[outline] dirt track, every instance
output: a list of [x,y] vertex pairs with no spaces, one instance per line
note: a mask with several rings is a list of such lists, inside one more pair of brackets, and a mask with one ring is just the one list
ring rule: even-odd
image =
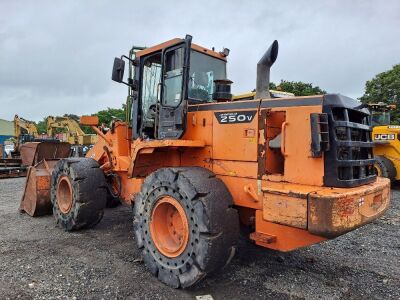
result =
[[258,298],[287,299],[400,299],[400,191],[393,190],[392,206],[385,216],[373,223],[339,238],[290,253],[282,253],[259,248],[244,240],[240,241],[238,252],[231,264],[220,272],[208,278],[191,290],[174,290],[160,283],[147,272],[132,239],[131,212],[129,208],[123,206],[107,210],[101,223],[93,229],[74,233],[67,233],[55,227],[53,217],[32,218],[17,212],[25,178],[0,180],[0,299],[51,299],[55,298],[70,299],[140,299],[170,298],[181,299],[195,299],[196,295],[211,294],[214,299],[254,299]]

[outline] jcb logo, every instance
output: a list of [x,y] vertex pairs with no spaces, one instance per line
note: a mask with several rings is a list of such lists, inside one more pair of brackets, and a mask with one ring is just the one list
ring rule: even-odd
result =
[[374,136],[374,140],[395,140],[395,134],[375,134]]

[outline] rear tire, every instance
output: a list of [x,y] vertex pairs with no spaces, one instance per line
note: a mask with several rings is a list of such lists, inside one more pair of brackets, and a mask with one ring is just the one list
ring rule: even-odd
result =
[[[133,210],[134,218],[134,233],[138,248],[142,250],[144,261],[151,273],[164,283],[175,288],[192,286],[208,274],[219,269],[228,263],[235,253],[235,247],[239,234],[239,221],[236,209],[232,208],[233,203],[232,196],[222,181],[208,170],[198,167],[186,168],[168,168],[160,169],[148,176],[142,186],[141,191],[136,198]],[[164,210],[170,213],[176,208],[182,218],[178,223],[177,230],[187,227],[187,235],[184,234],[185,230],[179,230],[184,233],[179,237],[179,242],[174,245],[173,240],[163,243],[168,237],[168,226],[172,226],[172,221],[164,222],[161,218],[158,222],[160,226],[156,227],[158,215],[163,215],[163,211],[158,214],[158,209],[164,202],[169,202],[170,207]],[[177,221],[170,214],[171,220]],[[175,226],[171,231],[175,234]],[[164,251],[161,246],[165,246]]]
[[53,206],[53,214],[58,225],[66,231],[71,231],[86,228],[90,228],[99,223],[103,216],[103,210],[106,204],[106,184],[104,174],[96,161],[90,158],[68,158],[66,159],[61,159],[56,165],[52,174],[51,183],[51,199]]
[[376,171],[377,175],[382,177],[389,178],[391,182],[394,182],[396,178],[397,172],[395,167],[392,161],[391,161],[387,158],[383,156],[376,156],[375,159],[376,161],[374,166]]

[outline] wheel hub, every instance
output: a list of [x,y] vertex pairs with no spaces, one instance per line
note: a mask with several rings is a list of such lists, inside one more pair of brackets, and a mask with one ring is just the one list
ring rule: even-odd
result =
[[71,210],[73,201],[71,184],[69,179],[67,176],[63,175],[64,176],[61,176],[58,182],[57,188],[57,192],[56,197],[58,205],[59,208],[62,213],[66,214]]
[[164,196],[158,200],[152,212],[150,226],[150,232],[154,243],[157,248],[164,256],[171,257],[178,257],[185,249],[189,239],[189,226],[186,214],[180,203],[175,199],[169,196]]

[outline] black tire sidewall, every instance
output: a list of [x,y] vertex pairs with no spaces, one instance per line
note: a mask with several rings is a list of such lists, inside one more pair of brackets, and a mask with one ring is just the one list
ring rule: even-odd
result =
[[[158,264],[168,270],[172,270],[173,273],[177,274],[181,271],[182,272],[186,271],[188,264],[192,266],[193,262],[191,256],[198,251],[199,235],[198,219],[196,215],[191,212],[194,211],[193,205],[188,197],[175,189],[171,189],[171,187],[159,186],[144,197],[144,210],[142,215],[143,225],[143,241],[146,245],[147,251]],[[164,196],[169,196],[177,200],[183,209],[186,215],[189,228],[189,237],[186,248],[184,250],[181,254],[174,258],[164,256],[157,248],[154,243],[154,241],[150,233],[150,222],[153,209],[157,202]]]
[[[53,205],[53,214],[58,225],[66,231],[70,231],[93,227],[102,219],[104,212],[103,210],[106,204],[106,186],[104,174],[96,161],[90,158],[69,158],[62,159],[56,164],[51,176],[51,201]],[[67,176],[70,182],[72,190],[72,206],[68,213],[61,212],[57,200],[57,192],[58,182],[62,176]]]
[[[78,205],[76,198],[77,193],[75,184],[68,171],[68,169],[61,167],[54,178],[54,184],[52,184],[51,193],[52,194],[53,214],[56,219],[58,223],[62,223],[61,226],[67,230],[71,230],[74,224],[73,220],[76,216],[76,214],[79,209]],[[64,176],[66,176],[70,182],[72,190],[72,204],[71,208],[68,213],[64,213],[60,210],[59,205],[57,199],[57,190],[59,179]]]
[[396,168],[395,168],[393,163],[387,158],[383,156],[377,156],[375,157],[376,163],[376,167],[380,169],[382,178],[383,177],[388,178],[393,182],[395,180],[397,173]]
[[[153,275],[158,276],[159,280],[174,288],[191,286],[209,274],[229,263],[235,251],[235,246],[239,233],[239,223],[237,211],[231,207],[233,202],[231,195],[222,181],[216,177],[211,171],[198,167],[166,168],[160,169],[149,175],[142,185],[141,191],[136,198],[133,209],[134,219],[133,224],[136,243],[138,248],[142,250],[144,262]],[[175,258],[166,257],[157,249],[151,236],[149,225],[153,209],[159,199],[164,196],[170,196],[179,202],[186,214],[190,232],[187,246],[183,252]]]

